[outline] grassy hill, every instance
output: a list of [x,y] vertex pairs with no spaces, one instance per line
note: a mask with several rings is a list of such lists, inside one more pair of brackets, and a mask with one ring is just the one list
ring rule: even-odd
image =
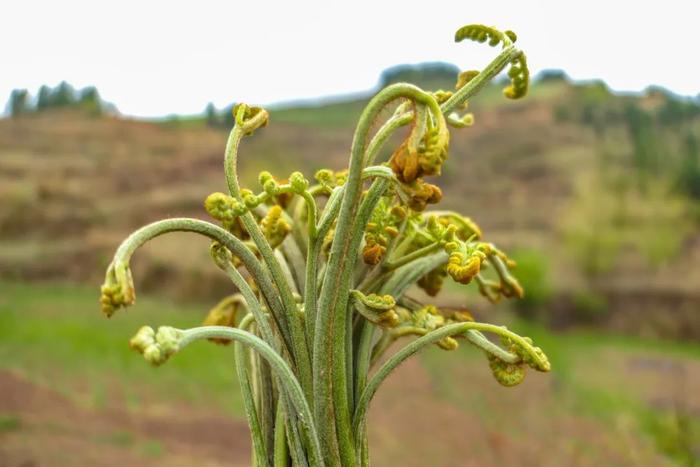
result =
[[[453,132],[447,166],[438,182],[445,194],[444,204],[473,216],[492,241],[514,252],[521,263],[519,275],[531,293],[521,307],[524,314],[542,315],[555,324],[594,322],[637,333],[687,337],[700,337],[700,267],[700,208],[692,174],[699,173],[697,139],[700,134],[700,105],[654,89],[641,96],[617,96],[600,83],[572,84],[560,75],[550,74],[537,81],[526,100],[514,102],[502,98],[499,86],[489,87],[470,104],[476,122],[473,127]],[[165,216],[205,216],[201,201],[210,193],[223,190],[222,157],[227,131],[207,126],[203,117],[150,122],[107,116],[96,118],[77,111],[48,111],[0,121],[0,277],[26,280],[67,279],[97,284],[116,246],[131,229]],[[357,96],[332,103],[273,107],[269,126],[244,143],[239,161],[246,183],[253,186],[257,171],[269,169],[280,178],[299,168],[310,177],[318,167],[342,168],[346,163],[355,122],[367,98]],[[137,255],[134,271],[141,288],[194,298],[210,297],[227,290],[228,284],[209,264],[204,241],[182,234],[158,240]],[[412,78],[425,85],[444,86],[450,77],[448,69],[421,77],[414,69],[394,69],[382,78],[388,82]],[[450,299],[479,308],[472,297],[455,292]]]

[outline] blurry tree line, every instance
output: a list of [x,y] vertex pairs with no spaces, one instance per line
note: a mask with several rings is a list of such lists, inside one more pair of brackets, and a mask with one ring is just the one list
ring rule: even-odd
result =
[[625,135],[630,147],[623,164],[633,169],[638,187],[643,192],[661,176],[669,181],[675,191],[700,201],[700,99],[685,98],[677,96],[663,89],[652,87],[642,97],[614,95],[602,81],[575,87],[575,97],[556,108],[555,113],[557,120],[584,124],[592,128],[601,143],[619,136],[620,129]]
[[27,89],[16,89],[12,91],[7,104],[7,111],[12,118],[57,109],[72,109],[81,110],[93,116],[98,116],[108,113],[116,113],[116,108],[102,100],[97,89],[93,85],[77,90],[64,80],[54,88],[43,84],[35,97],[31,96]]
[[204,112],[205,121],[207,126],[214,128],[230,129],[234,126],[235,120],[233,113],[234,103],[219,111],[213,103],[208,103]]
[[425,62],[417,64],[402,64],[388,68],[381,73],[379,84],[379,88],[383,88],[391,84],[402,82],[406,82],[414,84],[425,89],[453,89],[457,80],[460,70],[456,65],[444,62]]

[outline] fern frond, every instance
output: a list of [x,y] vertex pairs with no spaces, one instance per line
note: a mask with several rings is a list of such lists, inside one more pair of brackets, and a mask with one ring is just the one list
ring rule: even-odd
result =
[[[517,38],[515,33],[508,30],[503,32],[493,27],[477,24],[471,24],[460,28],[455,34],[455,41],[458,42],[467,39],[481,43],[487,42],[491,46],[496,46],[500,44],[504,48],[511,46],[516,42]],[[505,96],[510,99],[518,99],[524,97],[527,93],[529,82],[529,71],[524,53],[520,52],[517,57],[512,60],[508,75],[510,79],[510,84],[503,91]],[[478,74],[472,71],[460,73],[456,88],[459,89]]]
[[502,44],[504,48],[512,44],[517,40],[517,36],[511,31],[507,31],[503,32],[493,27],[480,24],[470,24],[463,27],[456,31],[455,36],[455,41],[460,42],[465,39],[472,40],[481,43],[487,42],[491,46],[495,46]]
[[505,96],[510,99],[518,99],[523,97],[527,94],[530,79],[525,54],[521,52],[517,58],[512,62],[508,74],[511,84],[503,90]]

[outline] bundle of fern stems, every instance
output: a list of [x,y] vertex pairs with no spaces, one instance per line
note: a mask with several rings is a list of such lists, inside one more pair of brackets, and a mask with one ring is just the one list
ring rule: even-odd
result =
[[[141,327],[129,344],[156,367],[194,341],[205,339],[222,344],[234,343],[235,365],[252,439],[252,463],[256,466],[368,466],[369,460],[366,417],[369,405],[382,382],[406,359],[432,344],[450,352],[463,340],[483,352],[496,380],[507,387],[521,383],[528,367],[542,372],[551,369],[545,354],[529,340],[501,326],[477,322],[467,310],[422,303],[406,294],[418,286],[431,298],[439,294],[445,279],[473,285],[490,301],[520,297],[525,293],[511,272],[516,264],[494,245],[483,240],[481,229],[469,218],[454,211],[428,209],[441,201],[442,191],[425,179],[439,175],[448,155],[450,128],[468,128],[473,122],[472,114],[464,113],[466,103],[507,66],[510,82],[503,92],[507,98],[518,99],[527,93],[529,78],[525,56],[515,45],[516,34],[481,25],[467,25],[456,32],[456,42],[468,39],[501,48],[497,57],[482,70],[461,72],[454,90],[429,92],[407,83],[390,84],[370,99],[356,126],[348,167],[345,171],[318,170],[313,184],[298,171],[282,179],[262,171],[258,191],[241,188],[236,171],[240,142],[268,123],[267,111],[240,103],[233,108],[235,119],[225,150],[225,176],[229,192],[209,194],[203,206],[215,222],[186,218],[163,219],[138,229],[121,244],[108,268],[101,298],[102,312],[108,316],[136,301],[129,262],[135,251],[147,241],[170,232],[193,232],[209,238],[212,261],[231,280],[235,293],[221,300],[206,316],[202,325],[188,329]],[[377,161],[391,137],[403,128],[406,136],[384,164]]]

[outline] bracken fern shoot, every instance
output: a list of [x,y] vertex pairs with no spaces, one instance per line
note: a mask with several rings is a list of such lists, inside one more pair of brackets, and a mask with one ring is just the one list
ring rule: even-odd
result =
[[[484,237],[477,223],[457,212],[427,208],[440,202],[443,192],[426,178],[438,176],[448,156],[450,128],[468,128],[473,122],[472,114],[463,114],[468,100],[507,66],[510,83],[504,90],[506,98],[519,99],[527,93],[529,76],[524,54],[514,46],[516,34],[481,25],[468,25],[456,32],[455,41],[469,39],[502,48],[496,58],[482,70],[461,72],[454,91],[427,92],[407,83],[392,84],[378,92],[364,109],[354,135],[348,168],[342,171],[318,170],[313,183],[296,171],[284,179],[262,171],[257,190],[241,188],[236,172],[240,142],[268,123],[268,113],[262,108],[239,104],[233,109],[235,120],[225,151],[225,175],[229,193],[212,193],[203,204],[216,223],[182,217],[155,222],[136,231],[121,244],[108,268],[101,298],[102,312],[108,316],[136,301],[129,263],[135,250],[157,236],[176,231],[195,232],[211,239],[210,253],[215,265],[229,277],[236,292],[220,301],[205,318],[202,326],[186,329],[142,327],[129,343],[153,365],[160,365],[195,340],[207,339],[219,344],[234,343],[236,368],[251,433],[254,466],[369,466],[366,424],[367,408],[380,385],[402,361],[433,344],[449,352],[465,341],[483,352],[496,380],[506,387],[521,383],[528,367],[541,372],[551,369],[545,354],[529,340],[497,325],[475,322],[467,310],[442,309],[438,304],[421,303],[405,295],[414,284],[432,297],[438,295],[445,279],[475,286],[490,301],[522,297],[524,291],[510,271],[516,264]],[[405,126],[408,134],[384,164],[376,161],[391,136]],[[372,130],[387,107],[394,112],[376,131]],[[400,348],[393,343],[413,335],[411,342]],[[500,338],[499,345],[488,339],[486,334]]]

